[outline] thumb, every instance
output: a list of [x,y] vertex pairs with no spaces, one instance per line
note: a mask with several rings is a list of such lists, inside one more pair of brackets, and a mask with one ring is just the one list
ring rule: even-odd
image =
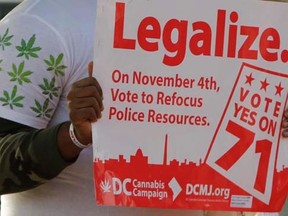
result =
[[92,77],[93,73],[93,61],[91,61],[90,63],[89,61],[88,68],[88,73],[89,77]]

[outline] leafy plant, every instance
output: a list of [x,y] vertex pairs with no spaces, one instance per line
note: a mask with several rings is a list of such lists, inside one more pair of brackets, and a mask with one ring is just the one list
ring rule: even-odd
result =
[[12,67],[13,72],[8,72],[9,76],[12,78],[9,80],[13,82],[16,81],[21,85],[22,85],[24,81],[26,83],[31,83],[31,79],[30,81],[29,76],[33,73],[30,71],[24,71],[24,67],[25,65],[24,61],[20,63],[18,69],[17,67],[13,62]]
[[62,52],[55,60],[55,57],[51,55],[50,54],[50,59],[48,60],[44,60],[44,61],[48,66],[47,71],[51,71],[55,73],[56,76],[60,75],[62,76],[66,75],[65,74],[64,70],[68,67],[64,65],[63,66],[62,61],[64,56]]
[[16,46],[16,49],[20,52],[17,56],[17,57],[21,57],[24,56],[28,61],[30,57],[34,58],[38,58],[39,57],[36,52],[38,52],[43,48],[39,47],[34,47],[34,45],[36,38],[35,33],[29,40],[27,43],[23,38],[21,41],[21,46]]
[[0,101],[3,102],[2,106],[8,106],[9,104],[10,108],[11,109],[12,109],[15,107],[13,106],[21,108],[23,107],[23,104],[21,103],[20,102],[26,97],[22,96],[17,96],[17,87],[15,84],[12,91],[10,96],[9,94],[5,89],[3,92],[3,97],[0,98]]
[[29,107],[37,114],[36,117],[49,118],[51,117],[51,112],[54,110],[51,108],[49,108],[49,99],[46,99],[44,103],[43,104],[42,106],[39,101],[35,99],[35,106],[33,107]]
[[53,96],[58,97],[58,91],[60,87],[56,87],[55,84],[55,80],[56,80],[54,76],[50,82],[49,83],[48,79],[44,78],[43,80],[43,84],[40,84],[39,87],[44,91],[42,92],[44,95],[48,95],[51,100],[53,99]]
[[9,33],[9,28],[7,28],[3,36],[0,35],[0,46],[4,52],[5,48],[5,47],[10,46],[13,44],[10,42],[14,35],[8,35]]

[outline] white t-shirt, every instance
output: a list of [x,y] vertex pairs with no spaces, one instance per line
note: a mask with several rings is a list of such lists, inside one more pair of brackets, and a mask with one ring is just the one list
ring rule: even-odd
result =
[[[8,119],[37,128],[45,128],[68,119],[66,104],[66,96],[71,86],[75,81],[87,76],[87,63],[93,59],[93,40],[95,25],[96,0],[26,0],[1,21],[0,28],[0,117]],[[65,169],[58,177],[35,189],[20,193],[1,196],[1,216],[76,216],[81,215],[90,216],[160,216],[164,215],[175,216],[204,216],[204,211],[131,208],[109,207],[97,206],[95,201],[93,177],[93,167],[92,148],[83,151],[76,163]],[[206,216],[237,216],[241,213],[209,212]]]

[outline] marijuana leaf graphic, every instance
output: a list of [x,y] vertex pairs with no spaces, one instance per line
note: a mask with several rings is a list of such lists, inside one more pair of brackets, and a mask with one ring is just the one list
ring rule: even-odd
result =
[[0,72],[4,70],[1,68],[1,64],[3,61],[4,60],[0,59]]
[[40,47],[33,47],[36,39],[36,35],[34,34],[29,40],[27,44],[23,38],[21,41],[21,46],[16,46],[16,49],[20,52],[17,56],[17,57],[21,57],[24,56],[28,61],[30,57],[34,58],[38,58],[39,56],[35,53],[43,49]]
[[28,71],[24,71],[24,67],[25,65],[24,61],[20,63],[18,69],[14,63],[12,65],[12,72],[8,72],[9,76],[11,77],[10,81],[13,82],[17,81],[20,85],[22,85],[24,81],[26,83],[31,83],[31,81],[28,77],[32,74],[32,72],[27,70]]
[[68,67],[66,66],[62,64],[61,65],[64,56],[62,52],[55,60],[55,57],[51,55],[50,54],[50,59],[48,60],[44,60],[44,61],[48,66],[47,71],[51,71],[55,73],[56,77],[57,76],[59,75],[64,76],[64,70]]
[[40,84],[39,87],[44,91],[42,92],[44,95],[48,95],[51,100],[53,99],[53,96],[58,97],[58,91],[60,88],[61,87],[56,87],[55,84],[55,80],[56,80],[54,76],[49,84],[49,82],[48,79],[44,78],[43,80],[43,84]]
[[3,92],[4,97],[2,97],[1,96],[0,101],[3,102],[2,106],[8,106],[9,104],[11,110],[12,108],[13,110],[14,106],[16,107],[21,107],[19,108],[24,107],[22,106],[24,105],[19,102],[21,101],[26,97],[22,96],[17,96],[17,88],[16,84],[13,88],[11,95],[9,95],[9,94],[5,89]]
[[49,108],[49,99],[46,99],[43,105],[41,105],[39,101],[35,99],[35,106],[33,107],[29,107],[37,114],[36,117],[49,118],[51,117],[51,112],[54,110],[51,108]]
[[101,185],[100,186],[104,193],[110,192],[111,186],[108,180],[105,179],[103,183],[103,181],[101,181]]
[[0,35],[0,46],[4,52],[5,48],[5,47],[10,46],[11,46],[11,42],[10,41],[13,37],[15,35],[8,35],[9,33],[9,28],[7,28],[3,36]]

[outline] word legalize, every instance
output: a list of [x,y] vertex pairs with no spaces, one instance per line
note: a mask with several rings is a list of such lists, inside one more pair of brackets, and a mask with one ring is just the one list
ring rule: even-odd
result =
[[[189,50],[192,55],[199,56],[210,56],[236,58],[257,60],[260,56],[266,61],[271,62],[275,62],[279,61],[279,54],[283,63],[288,62],[288,49],[280,50],[280,35],[276,28],[271,27],[264,29],[259,29],[261,27],[244,25],[238,26],[239,15],[237,11],[232,11],[229,15],[229,23],[227,20],[226,10],[219,9],[217,13],[217,18],[216,29],[212,29],[210,24],[202,20],[199,20],[189,24],[189,20],[179,20],[174,18],[169,20],[163,25],[156,17],[150,16],[143,18],[138,27],[137,34],[137,39],[129,38],[124,38],[124,28],[125,24],[129,27],[129,21],[125,20],[125,3],[116,2],[114,33],[114,38],[113,47],[119,49],[136,50],[136,47],[148,52],[156,52],[160,50],[161,41],[164,49],[175,55],[164,54],[163,63],[169,66],[177,66],[182,63],[186,55],[187,43],[189,43]],[[189,27],[190,25],[193,31],[189,39],[188,31]],[[214,55],[212,48],[213,35],[215,38]],[[228,46],[226,56],[224,53],[224,46]],[[178,36],[175,40],[174,33],[176,31]],[[135,46],[137,41],[139,46]],[[224,38],[226,34],[228,38]]]

